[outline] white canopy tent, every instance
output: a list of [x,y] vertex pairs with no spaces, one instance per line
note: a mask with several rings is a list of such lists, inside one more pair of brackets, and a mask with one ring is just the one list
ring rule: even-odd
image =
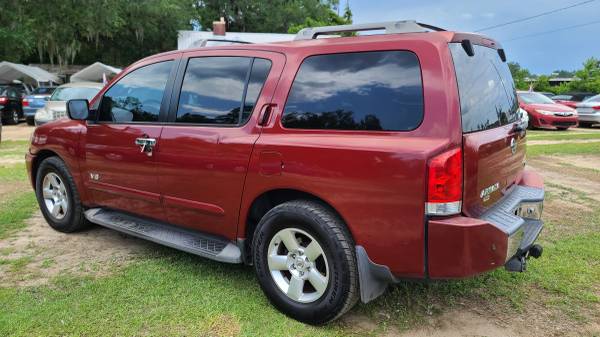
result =
[[121,69],[114,67],[106,65],[100,62],[97,62],[73,74],[70,78],[70,82],[101,82],[101,83],[105,80],[109,80],[116,75],[121,72]]
[[15,80],[19,80],[25,83],[37,86],[44,84],[50,85],[51,83],[58,84],[62,82],[59,77],[38,67],[30,66],[3,61],[4,62],[0,62],[0,83],[9,83]]

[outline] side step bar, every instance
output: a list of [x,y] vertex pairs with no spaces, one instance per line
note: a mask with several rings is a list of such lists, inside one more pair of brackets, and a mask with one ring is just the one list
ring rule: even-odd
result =
[[98,208],[94,208],[86,211],[85,216],[90,222],[121,232],[186,252],[222,262],[231,263],[242,263],[241,250],[234,244],[227,239],[182,228],[150,220],[140,218],[120,212]]

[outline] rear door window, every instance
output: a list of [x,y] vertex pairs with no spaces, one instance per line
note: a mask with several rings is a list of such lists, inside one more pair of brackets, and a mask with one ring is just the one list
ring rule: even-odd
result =
[[245,124],[252,112],[271,67],[271,61],[265,59],[246,57],[199,57],[190,59],[187,66],[179,98],[176,118],[176,122],[181,123],[209,124],[218,125],[240,125]]
[[308,129],[399,131],[414,130],[423,120],[423,93],[420,67],[416,54],[406,51],[376,51],[374,52],[346,53],[311,56],[304,60],[295,78],[283,112],[282,123],[285,128]]
[[485,130],[505,125],[517,121],[518,117],[518,102],[513,80],[508,67],[506,63],[502,62],[497,50],[479,45],[473,45],[474,51],[474,56],[468,56],[460,43],[449,43],[450,49],[452,54],[458,85],[460,99],[462,119],[462,128],[465,133]]

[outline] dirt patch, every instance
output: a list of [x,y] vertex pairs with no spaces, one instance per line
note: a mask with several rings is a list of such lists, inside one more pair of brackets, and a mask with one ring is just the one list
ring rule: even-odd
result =
[[401,333],[390,331],[383,335],[390,337],[394,336],[407,337],[453,337],[474,336],[499,337],[526,336],[517,332],[508,325],[501,325],[488,317],[465,310],[459,311],[452,311],[441,315],[435,318],[433,322],[433,326],[411,330]]
[[2,202],[9,199],[9,196],[14,194],[17,192],[21,192],[30,188],[29,184],[30,183],[21,181],[5,183],[0,183],[0,202]]
[[25,162],[22,156],[18,156],[13,157],[6,157],[0,158],[0,166],[10,166],[23,163]]
[[555,144],[572,143],[591,143],[600,142],[600,140],[598,139],[581,139],[559,140],[537,140],[533,139],[531,140],[527,139],[527,145],[551,145]]
[[540,157],[528,160],[528,165],[532,167],[542,175],[545,181],[553,184],[567,187],[582,192],[589,198],[600,201],[600,189],[597,188],[600,184],[600,173],[587,169],[581,169],[575,166],[561,165],[560,161],[553,160],[548,157]]
[[126,265],[137,257],[148,253],[150,249],[154,244],[140,240],[100,227],[93,227],[88,230],[78,233],[66,234],[55,231],[46,222],[39,212],[29,219],[27,228],[0,242],[1,261],[0,268],[0,282],[5,286],[33,286],[47,283],[50,279],[60,274],[69,273],[76,275],[99,276],[108,274],[116,268]]
[[566,155],[562,156],[546,156],[548,161],[560,163],[561,165],[574,166],[586,169],[596,170],[600,171],[600,155]]
[[3,125],[2,130],[2,140],[5,141],[11,140],[15,141],[20,140],[29,140],[35,128],[35,127],[27,125],[26,123],[21,123],[17,125]]

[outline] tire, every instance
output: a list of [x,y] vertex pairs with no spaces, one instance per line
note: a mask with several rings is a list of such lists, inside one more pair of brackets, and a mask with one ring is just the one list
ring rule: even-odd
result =
[[592,125],[592,123],[586,122],[579,122],[579,127],[584,128],[590,128]]
[[[292,318],[308,324],[320,325],[336,319],[352,308],[356,304],[359,294],[358,274],[354,243],[343,221],[331,210],[318,202],[301,200],[297,200],[280,204],[269,211],[261,220],[256,229],[252,244],[255,271],[261,287],[272,304],[281,311]],[[299,246],[297,250],[288,250],[290,232]],[[301,287],[290,287],[293,278],[294,285],[304,269],[304,280]],[[269,254],[280,255],[279,264],[272,261],[273,269],[269,265]],[[310,249],[314,240],[317,244],[322,255],[315,255],[316,249]],[[300,289],[300,296],[286,294],[294,293],[291,288]],[[283,291],[287,284],[287,293]]]
[[[49,157],[42,161],[37,171],[35,184],[37,200],[43,215],[50,226],[54,229],[61,232],[69,233],[78,231],[90,226],[83,214],[84,208],[81,203],[80,198],[73,179],[64,162],[59,157]],[[52,204],[56,205],[59,204],[59,211],[53,214],[51,209]],[[53,191],[55,194],[43,192],[45,187],[47,191]],[[54,178],[58,178],[58,183]]]
[[27,125],[32,126],[36,125],[35,124],[34,118],[28,118],[30,117],[26,118]]
[[20,119],[19,118],[18,111],[16,110],[12,110],[9,115],[7,120],[7,124],[12,125],[16,125],[18,124]]

